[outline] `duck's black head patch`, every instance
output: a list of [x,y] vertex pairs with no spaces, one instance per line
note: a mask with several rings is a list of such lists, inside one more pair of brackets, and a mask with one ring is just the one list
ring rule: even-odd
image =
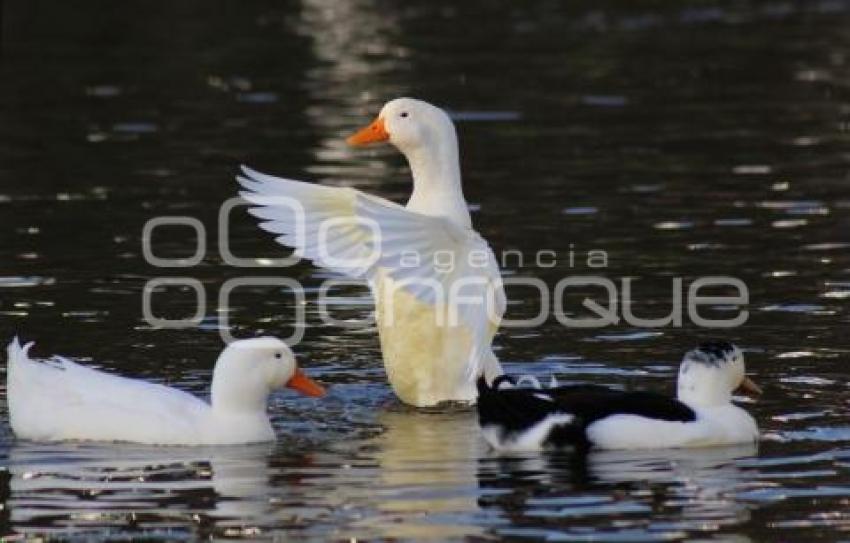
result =
[[720,365],[735,361],[740,351],[731,343],[724,341],[711,341],[700,344],[697,348],[690,351],[686,357],[687,360],[709,366],[719,367]]

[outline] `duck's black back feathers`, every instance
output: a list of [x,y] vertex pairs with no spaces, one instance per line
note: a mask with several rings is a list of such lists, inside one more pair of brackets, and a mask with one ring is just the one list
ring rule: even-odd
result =
[[478,406],[479,422],[482,427],[498,426],[504,435],[516,434],[528,430],[551,415],[560,414],[574,415],[571,423],[554,426],[543,443],[556,446],[574,445],[580,447],[589,445],[585,431],[590,424],[610,416],[620,414],[634,415],[665,421],[691,422],[697,419],[693,409],[673,398],[650,392],[626,392],[595,385],[576,385],[545,389],[513,388],[499,390],[488,385],[483,378],[478,381]]

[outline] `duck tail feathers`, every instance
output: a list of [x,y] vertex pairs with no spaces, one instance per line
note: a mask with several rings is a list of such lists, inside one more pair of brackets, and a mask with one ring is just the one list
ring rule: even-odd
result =
[[34,344],[34,342],[29,342],[22,346],[17,336],[15,336],[7,347],[8,362],[9,366],[29,360],[29,351]]
[[492,391],[492,387],[488,383],[486,379],[483,374],[476,381],[477,390],[479,395],[485,394]]

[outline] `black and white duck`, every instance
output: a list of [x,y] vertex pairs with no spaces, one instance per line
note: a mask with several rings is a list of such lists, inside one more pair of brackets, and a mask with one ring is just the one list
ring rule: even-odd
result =
[[732,395],[737,390],[754,395],[761,395],[761,389],[745,375],[744,357],[739,348],[727,342],[709,342],[686,353],[680,365],[676,398],[652,392],[628,392],[595,385],[579,385],[544,388],[515,387],[513,378],[501,375],[490,384],[483,377],[478,380],[478,403],[479,423],[486,441],[497,450],[518,451],[557,447],[616,449],[646,449],[714,446],[756,442],[759,435],[757,425],[752,416],[732,401]]

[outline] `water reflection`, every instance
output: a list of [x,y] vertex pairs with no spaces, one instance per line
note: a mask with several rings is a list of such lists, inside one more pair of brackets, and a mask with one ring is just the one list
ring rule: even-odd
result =
[[571,540],[587,536],[600,517],[617,517],[615,530],[593,529],[594,537],[620,539],[663,539],[680,538],[694,532],[711,532],[749,519],[748,507],[735,499],[736,493],[748,485],[752,473],[738,465],[738,461],[756,454],[756,446],[749,445],[693,450],[635,451],[595,451],[587,454],[557,452],[482,460],[481,487],[503,491],[481,499],[482,506],[500,508],[515,527],[536,523],[536,528],[508,528],[499,532],[503,535],[552,538]]
[[[738,465],[758,453],[755,445],[689,450],[641,451],[596,451],[584,455],[561,450],[507,457],[489,451],[476,430],[474,413],[453,410],[424,413],[397,407],[378,415],[377,420],[385,432],[363,445],[374,465],[375,481],[368,487],[377,510],[366,519],[354,522],[352,526],[381,537],[439,539],[496,533],[502,536],[553,537],[577,536],[595,526],[599,518],[616,516],[621,529],[606,535],[621,537],[671,538],[697,532],[709,532],[739,524],[749,518],[749,506],[735,498],[737,493],[751,488],[752,469]],[[360,502],[363,488],[349,493],[345,501]],[[647,521],[650,512],[661,518]],[[533,524],[537,528],[516,528]]]
[[469,522],[469,515],[478,510],[475,488],[477,484],[477,458],[485,448],[478,433],[475,415],[471,410],[455,410],[420,412],[400,405],[378,414],[377,421],[385,430],[366,446],[374,451],[372,458],[378,469],[372,490],[378,514],[355,524],[358,528],[367,529],[388,538],[417,538],[440,539],[473,535],[482,533],[482,528]]
[[[161,530],[163,524],[184,530],[191,528],[201,530],[204,523],[213,522],[222,529],[270,525],[276,518],[270,502],[269,457],[275,449],[270,445],[203,448],[183,447],[150,447],[115,444],[43,444],[16,442],[8,449],[9,497],[6,507],[17,532],[49,533],[60,534],[72,529],[121,528],[141,528],[146,519],[155,519]],[[184,504],[175,510],[174,503]]]
[[358,0],[350,2],[337,2],[333,0],[305,0],[296,30],[310,40],[317,63],[306,74],[305,85],[314,105],[307,110],[307,119],[320,139],[313,149],[315,164],[308,168],[309,173],[334,182],[350,183],[354,180],[366,178],[375,182],[384,178],[389,170],[383,160],[353,161],[355,152],[343,141],[353,127],[366,124],[377,112],[380,104],[392,97],[406,94],[405,89],[387,79],[387,75],[404,69],[404,58],[410,54],[396,41],[401,30],[394,12],[381,9],[375,0]]

